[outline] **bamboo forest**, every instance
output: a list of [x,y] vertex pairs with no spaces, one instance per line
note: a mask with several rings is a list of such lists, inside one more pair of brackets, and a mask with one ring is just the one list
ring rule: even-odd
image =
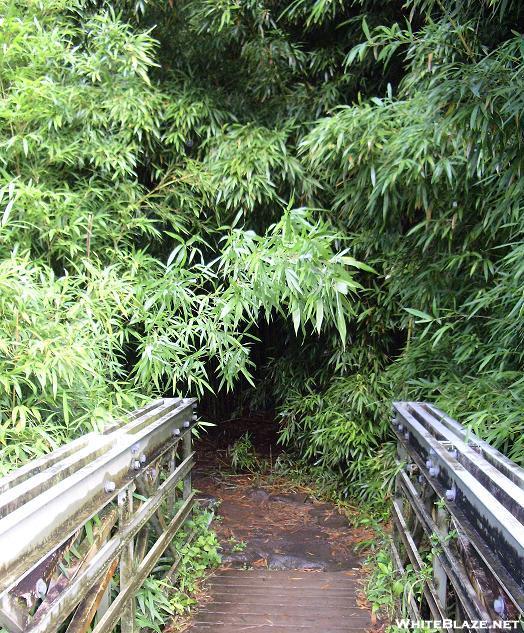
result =
[[[395,615],[424,619],[424,631],[457,631],[434,617],[521,620],[524,609],[524,176],[524,4],[515,0],[0,0],[0,578],[0,632],[194,631],[398,631]],[[125,479],[99,480],[116,505],[103,506],[84,489],[69,493],[85,505],[61,527],[42,536],[40,555],[23,548],[2,566],[10,529],[34,537],[29,505],[75,477],[76,467],[54,460],[80,445],[86,469],[131,436],[120,420],[159,424],[154,402],[180,409],[178,426],[154,445],[137,441]],[[312,597],[321,572],[353,601],[356,568],[362,587],[351,616],[330,597],[311,626],[300,605],[270,616],[250,605],[226,617],[217,587],[243,587],[240,571],[254,583],[278,577],[281,592],[297,590],[290,570],[304,570],[303,581]],[[330,555],[320,562],[284,545],[305,516]],[[120,538],[105,567],[90,585],[79,583],[84,567]],[[470,475],[495,498],[489,512]],[[164,507],[173,475],[174,520]],[[452,456],[439,461],[432,439]],[[132,529],[134,513],[153,517]],[[260,545],[272,538],[282,546],[269,552]],[[409,513],[401,493],[415,497]],[[190,508],[191,494],[207,499]],[[50,564],[52,551],[68,559]],[[470,452],[490,463],[484,470]],[[193,450],[196,472],[187,474]]]

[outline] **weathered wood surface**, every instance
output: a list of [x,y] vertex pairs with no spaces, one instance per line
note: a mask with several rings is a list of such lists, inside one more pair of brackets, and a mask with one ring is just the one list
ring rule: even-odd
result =
[[210,601],[198,611],[187,631],[191,633],[207,633],[214,632],[231,633],[255,631],[259,633],[289,633],[294,631],[308,633],[337,633],[368,630],[371,626],[370,611],[359,606],[359,597],[361,586],[358,578],[343,572],[269,571],[231,569],[220,571],[211,578],[209,584]]

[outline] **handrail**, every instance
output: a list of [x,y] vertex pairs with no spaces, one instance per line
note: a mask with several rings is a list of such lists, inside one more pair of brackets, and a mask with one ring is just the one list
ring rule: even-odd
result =
[[[191,472],[194,461],[191,436],[196,417],[194,399],[169,398],[156,401],[134,412],[102,433],[90,433],[30,463],[0,479],[0,624],[11,633],[57,633],[72,614],[66,633],[85,633],[98,616],[92,633],[108,633],[121,620],[121,633],[135,633],[135,595],[161,555],[170,546],[176,532],[188,517],[192,509]],[[118,568],[120,590],[111,604],[111,582]],[[149,549],[151,529],[157,533],[157,539]],[[182,481],[183,491],[177,500],[177,484]],[[164,508],[167,504],[171,519],[166,521]],[[134,490],[141,492],[138,501]]]
[[439,629],[451,631],[456,623],[471,623],[471,629],[480,630],[503,620],[519,621],[524,615],[524,470],[465,428],[430,404],[413,402],[395,402],[393,406],[392,426],[398,441],[398,461],[401,466],[397,475],[393,505],[393,559],[399,572],[404,572],[408,563],[418,574],[428,563],[432,570],[432,578],[424,577],[421,598],[409,602],[408,609],[413,619],[439,621]]

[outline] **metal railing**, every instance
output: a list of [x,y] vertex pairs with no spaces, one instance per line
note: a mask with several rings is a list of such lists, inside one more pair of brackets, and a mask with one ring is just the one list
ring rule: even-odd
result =
[[[503,621],[521,621],[524,613],[524,470],[432,405],[412,402],[398,402],[393,405],[392,425],[398,440],[398,457],[403,466],[397,475],[393,511],[393,558],[398,570],[404,574],[408,564],[415,575],[421,577],[422,591],[411,595],[408,606],[410,619],[439,621],[439,629],[451,631],[469,622],[475,630],[501,626]],[[430,570],[430,574],[422,575],[423,569]]]
[[[30,463],[0,479],[0,624],[11,633],[56,633],[64,629],[69,633],[83,633],[93,626],[93,633],[110,632],[120,620],[122,633],[135,633],[135,595],[166,549],[172,546],[173,537],[191,513],[193,502],[191,479],[193,460],[191,433],[196,417],[194,399],[171,398],[157,401],[129,415],[125,421],[113,425],[101,433],[90,433]],[[168,574],[172,575],[180,558],[173,551],[174,564]]]

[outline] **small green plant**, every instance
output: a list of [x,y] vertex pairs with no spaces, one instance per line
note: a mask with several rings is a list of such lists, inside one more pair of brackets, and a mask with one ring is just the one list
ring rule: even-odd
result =
[[[389,547],[389,542],[385,539],[381,548],[377,551],[366,561],[370,568],[371,572],[366,589],[366,595],[371,604],[373,614],[380,612],[391,618],[394,614],[407,615],[408,611],[408,604],[414,599],[419,600],[422,594],[423,585],[432,577],[433,570],[429,563],[425,562],[421,570],[415,570],[411,564],[406,565],[404,573],[400,574],[393,564]],[[392,633],[398,629],[392,626],[387,630]]]
[[253,473],[260,470],[260,461],[256,454],[252,441],[250,432],[246,432],[232,445],[228,449],[228,454],[232,468],[235,472],[246,471]]
[[[176,535],[174,541],[175,547],[181,554],[175,577],[169,582],[163,576],[170,568],[173,561],[168,559],[156,567],[157,575],[147,578],[137,595],[137,605],[136,622],[138,627],[150,629],[159,633],[171,617],[185,614],[197,603],[194,597],[198,581],[208,570],[220,564],[219,543],[215,533],[209,526],[212,516],[210,512],[197,510],[192,517]],[[187,542],[188,537],[193,534],[192,542]]]
[[246,549],[247,545],[248,544],[244,541],[239,541],[234,537],[229,538],[229,542],[231,545],[231,550],[233,553],[237,553],[242,552]]
[[[177,572],[178,582],[178,591],[175,595],[175,609],[180,613],[181,598],[194,592],[197,580],[203,576],[207,569],[219,566],[221,559],[219,552],[220,546],[215,532],[208,527],[212,516],[209,512],[202,512],[195,515],[193,519],[187,524],[187,528],[179,533],[175,542],[180,543],[181,559]],[[196,531],[196,535],[190,543],[184,544],[187,537],[191,531]]]
[[154,577],[148,577],[145,581],[137,595],[136,623],[140,630],[143,628],[147,628],[159,633],[161,633],[161,628],[167,619],[175,614],[175,609],[169,597],[169,593],[173,588],[166,582]]
[[[399,578],[398,574],[393,565],[391,558],[385,548],[373,556],[373,567],[366,590],[366,595],[371,604],[373,613],[383,611],[389,615],[393,613],[397,603],[404,590],[404,584]],[[367,562],[371,563],[371,559]]]

